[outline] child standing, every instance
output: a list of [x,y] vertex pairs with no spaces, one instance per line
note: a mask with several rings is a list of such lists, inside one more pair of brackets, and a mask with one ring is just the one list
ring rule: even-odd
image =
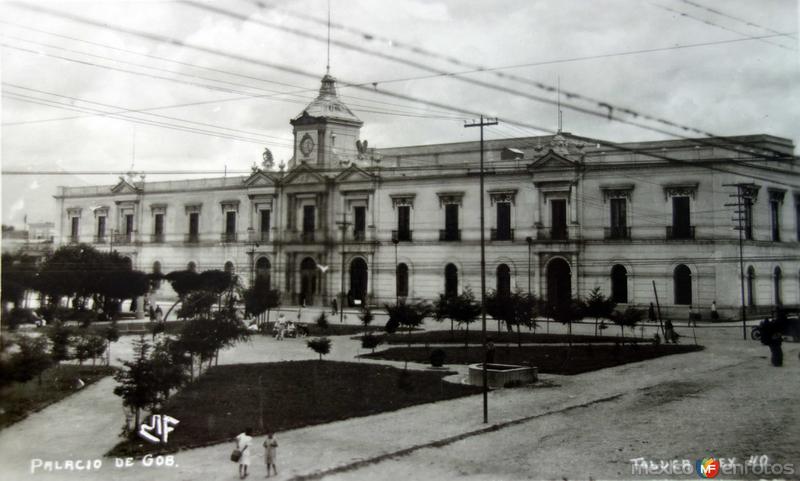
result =
[[278,444],[276,440],[273,436],[273,432],[268,432],[268,436],[263,443],[263,447],[265,448],[265,461],[267,469],[267,477],[271,476],[270,475],[270,465],[275,475],[277,475],[276,462],[276,457]]

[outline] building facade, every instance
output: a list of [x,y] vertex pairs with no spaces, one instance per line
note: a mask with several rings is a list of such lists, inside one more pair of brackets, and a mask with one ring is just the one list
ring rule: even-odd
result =
[[[380,304],[400,298],[434,299],[438,294],[480,289],[479,167],[480,142],[374,149],[360,138],[361,121],[338,98],[334,79],[326,74],[317,98],[293,120],[294,157],[278,170],[254,168],[249,176],[156,182],[123,178],[115,185],[59,189],[59,243],[86,242],[127,255],[135,268],[145,271],[227,269],[250,282],[260,275],[284,293],[283,304],[326,305],[339,295],[350,305]],[[485,142],[485,225],[487,288],[506,291],[520,289],[554,300],[586,295],[596,286],[623,305],[647,306],[656,296],[667,316],[685,317],[691,307],[702,314],[714,301],[723,316],[737,317],[741,300],[739,267],[744,270],[745,302],[753,311],[800,303],[800,170],[791,140],[766,135],[628,143],[609,146],[566,133],[549,136],[493,140]],[[766,159],[779,151],[784,160]],[[741,267],[739,234],[743,237]],[[168,285],[158,295],[170,295]]]

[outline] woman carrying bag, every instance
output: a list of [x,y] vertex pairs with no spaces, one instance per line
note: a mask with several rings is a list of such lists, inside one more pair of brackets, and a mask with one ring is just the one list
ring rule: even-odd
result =
[[235,437],[236,447],[231,455],[231,461],[238,462],[240,479],[243,479],[248,476],[248,468],[250,464],[250,446],[252,442],[252,428],[248,428],[243,432]]

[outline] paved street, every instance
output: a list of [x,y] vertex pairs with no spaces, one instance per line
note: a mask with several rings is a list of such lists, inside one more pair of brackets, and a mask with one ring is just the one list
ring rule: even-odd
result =
[[[786,366],[780,369],[769,367],[766,347],[753,341],[742,342],[740,328],[697,328],[698,340],[709,347],[704,351],[611,368],[575,376],[543,376],[543,387],[496,391],[490,394],[490,423],[498,428],[489,431],[481,421],[480,395],[414,407],[394,412],[279,433],[279,479],[305,478],[358,479],[449,479],[466,476],[476,479],[574,479],[631,477],[630,459],[641,457],[654,460],[695,459],[708,454],[730,458],[766,454],[781,464],[799,459],[800,426],[794,414],[796,410],[799,344],[785,342]],[[58,460],[94,458],[113,446],[124,416],[118,400],[110,391],[113,381],[106,380],[53,406],[0,433],[0,461],[7,479],[237,480],[235,465],[227,460],[232,445],[226,444],[176,453],[176,467],[136,467],[116,469],[107,458],[101,471],[28,475],[31,458]],[[290,339],[282,342],[260,336],[219,356],[222,363],[314,358],[303,340]],[[357,342],[341,335],[335,338],[331,359],[351,360],[359,350]],[[259,455],[254,458],[253,475],[262,478],[265,472]],[[116,354],[125,351],[129,338],[115,348]],[[577,326],[576,332],[592,330],[592,326]],[[685,325],[678,332],[688,334]],[[551,332],[563,329],[552,325]]]

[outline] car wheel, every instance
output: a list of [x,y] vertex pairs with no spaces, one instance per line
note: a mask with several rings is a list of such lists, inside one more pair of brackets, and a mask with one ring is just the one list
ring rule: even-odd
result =
[[759,340],[761,339],[761,335],[760,328],[756,327],[753,327],[751,331],[751,339],[755,340]]

